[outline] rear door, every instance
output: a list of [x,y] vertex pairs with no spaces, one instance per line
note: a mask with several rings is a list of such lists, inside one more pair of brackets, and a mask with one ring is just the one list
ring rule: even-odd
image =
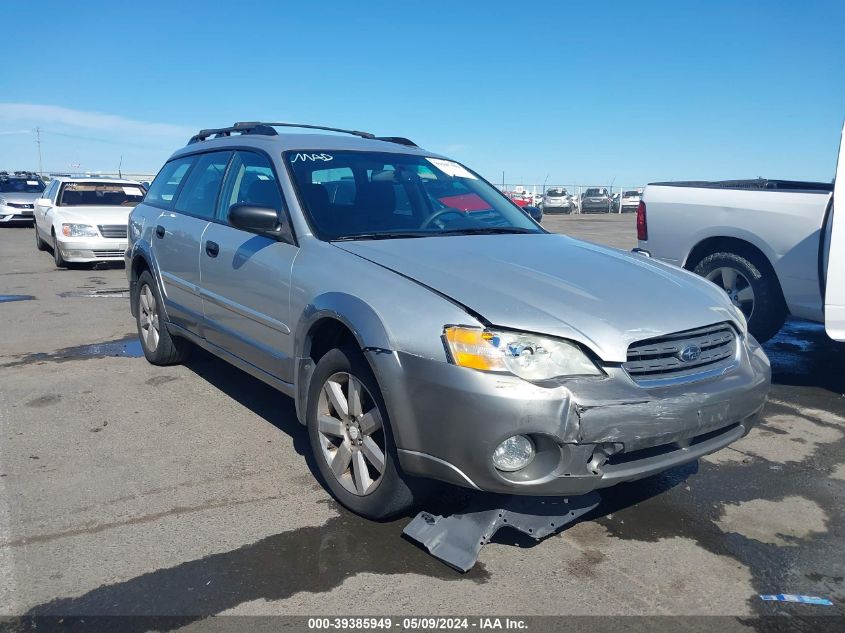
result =
[[[825,286],[825,325],[828,335],[834,340],[845,341],[845,186],[838,186],[834,184],[833,201],[828,222],[829,245],[827,251],[827,260]],[[841,174],[845,179],[845,129],[845,125],[843,125],[836,172],[837,177]],[[834,211],[838,208],[840,210],[838,214]]]
[[202,336],[203,311],[199,288],[200,280],[199,261],[202,236],[214,213],[218,193],[231,152],[218,151],[176,159],[167,164],[153,182],[145,200],[148,204],[165,207],[157,219],[153,229],[152,242],[153,254],[159,269],[168,317],[171,323]]
[[207,340],[285,382],[293,382],[293,349],[289,310],[291,268],[298,249],[296,245],[261,235],[253,234],[230,226],[227,218],[229,206],[238,203],[246,203],[275,208],[283,213],[287,212],[277,175],[268,157],[263,153],[243,150],[235,152],[222,189],[216,217],[206,230],[200,252],[201,281],[204,313],[208,324]]

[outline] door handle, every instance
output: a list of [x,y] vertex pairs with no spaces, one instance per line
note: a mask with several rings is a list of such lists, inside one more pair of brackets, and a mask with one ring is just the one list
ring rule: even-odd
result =
[[210,241],[206,241],[205,248],[207,255],[213,258],[219,254],[219,246],[216,242]]
[[165,234],[165,228],[161,225],[157,225],[155,231],[156,235],[160,238],[164,238]]

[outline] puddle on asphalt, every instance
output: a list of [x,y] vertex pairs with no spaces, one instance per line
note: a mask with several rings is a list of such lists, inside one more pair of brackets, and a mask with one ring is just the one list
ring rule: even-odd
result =
[[0,303],[23,301],[33,300],[36,298],[31,295],[24,295],[10,294],[8,295],[4,294],[0,294]]
[[789,318],[777,336],[764,344],[764,349],[772,364],[773,383],[780,384],[821,387],[839,393],[845,393],[845,365],[837,361],[845,351],[845,344],[834,341],[828,337],[822,324]]
[[[99,587],[77,597],[56,599],[32,608],[26,615],[123,615],[194,616],[198,619],[256,600],[276,601],[288,598],[299,592],[318,593],[330,591],[357,574],[398,575],[413,573],[449,581],[485,583],[490,575],[480,562],[467,574],[459,574],[400,537],[408,518],[385,523],[372,522],[342,510],[339,515],[330,519],[323,525],[305,527],[271,536],[237,549],[151,572],[126,581]],[[149,623],[129,617],[121,626],[122,633],[146,631]],[[155,630],[170,630],[186,624],[174,622],[172,627],[165,618]]]
[[47,353],[33,353],[20,356],[11,362],[1,365],[0,367],[11,367],[48,362],[61,362],[94,358],[117,357],[123,357],[138,358],[143,356],[143,349],[137,335],[127,335],[127,337],[113,341],[70,347]]
[[128,288],[104,288],[102,289],[86,289],[62,292],[58,296],[65,298],[71,297],[76,298],[80,297],[85,298],[117,298],[128,299],[130,296]]

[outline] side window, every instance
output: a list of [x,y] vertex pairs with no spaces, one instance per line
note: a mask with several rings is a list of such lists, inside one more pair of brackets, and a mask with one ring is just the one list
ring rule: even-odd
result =
[[51,182],[51,183],[48,189],[42,195],[43,197],[51,200],[55,203],[56,193],[59,185],[59,181],[55,180]]
[[283,212],[285,208],[276,177],[268,158],[261,154],[245,151],[237,151],[233,159],[222,191],[217,217],[226,222],[229,208],[235,204],[246,203],[273,208]]
[[354,175],[352,171],[349,167],[338,167],[340,168],[322,169],[315,170],[311,172],[311,181],[312,185],[321,185],[328,193],[328,201],[330,204],[351,206],[354,205],[356,197],[356,185]]
[[227,151],[203,154],[198,157],[195,165],[190,172],[184,185],[179,193],[174,209],[192,215],[207,219],[213,219],[219,190],[230,158],[232,153]]
[[178,188],[196,157],[185,157],[168,162],[162,168],[150,186],[143,201],[154,205],[167,208],[172,206],[174,197]]

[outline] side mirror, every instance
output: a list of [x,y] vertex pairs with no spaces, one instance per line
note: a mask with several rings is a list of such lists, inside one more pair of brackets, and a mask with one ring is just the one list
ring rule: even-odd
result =
[[524,212],[525,212],[536,221],[539,222],[542,218],[542,214],[543,216],[542,210],[535,206],[528,205],[522,208]]
[[45,198],[40,198],[36,200],[35,204],[39,206],[52,206],[52,202],[51,199]]
[[236,228],[254,233],[292,242],[292,234],[285,216],[274,208],[249,204],[234,204],[229,208],[228,217],[230,224]]

